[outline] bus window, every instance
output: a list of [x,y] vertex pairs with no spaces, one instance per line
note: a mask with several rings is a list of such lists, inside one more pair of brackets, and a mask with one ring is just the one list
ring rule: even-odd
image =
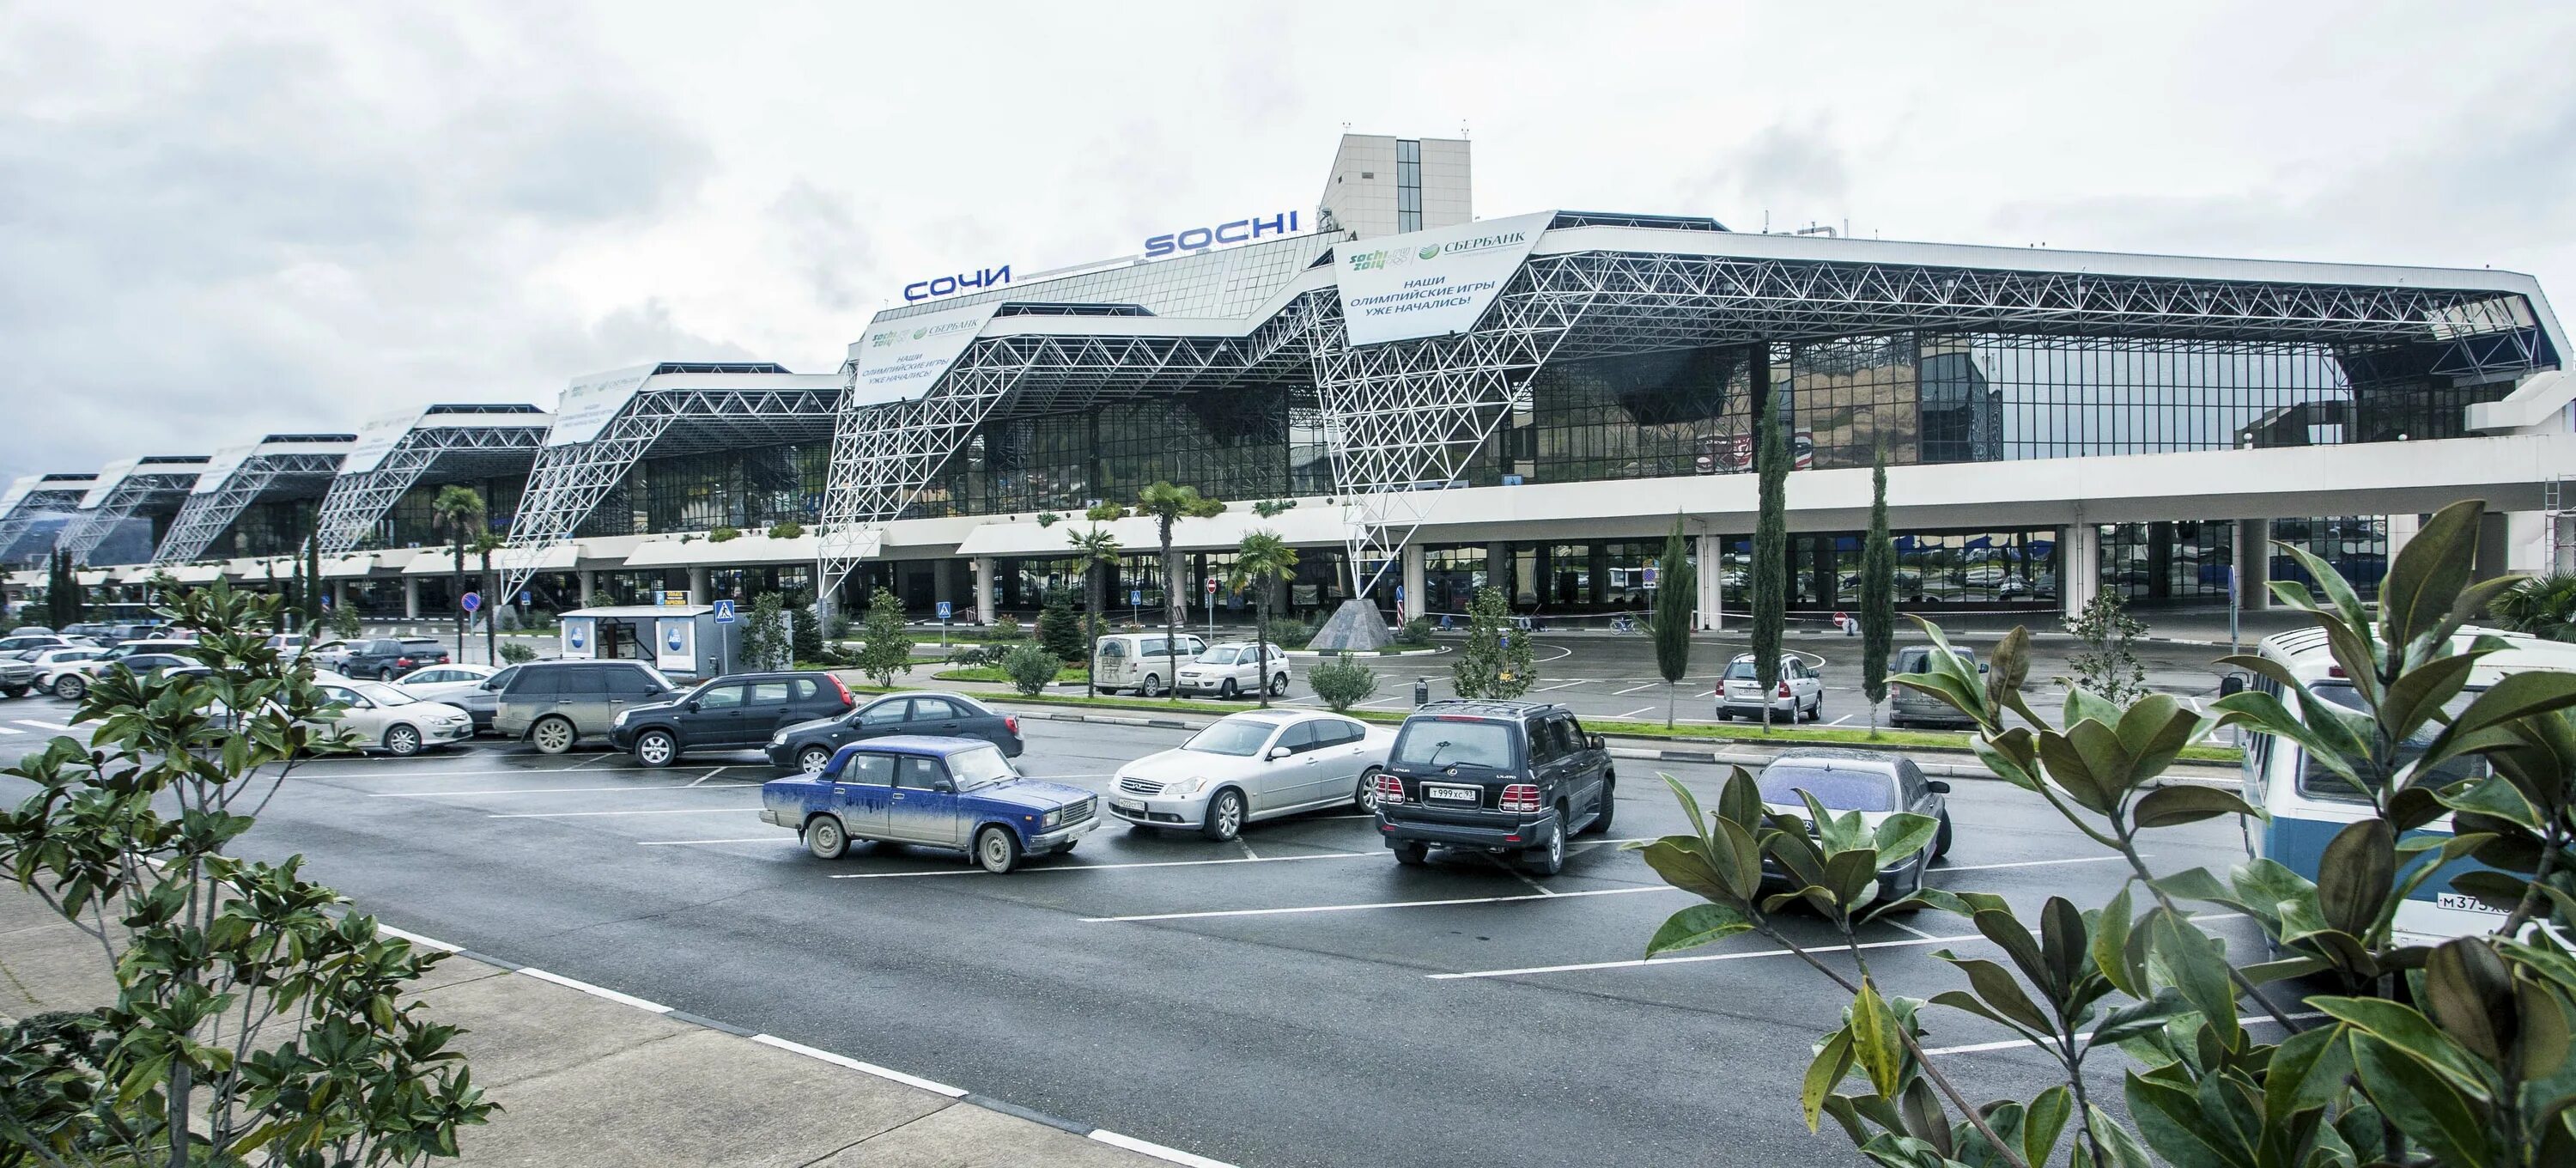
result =
[[[2317,799],[2350,802],[2368,802],[2367,797],[2348,780],[2313,760],[2303,757],[2298,789],[2302,794]],[[2433,784],[2444,787],[2459,780],[2482,777],[2489,772],[2482,755],[2453,758],[2434,770]],[[2329,682],[2309,687],[2316,697],[2353,711],[2362,709],[2357,692],[2348,682]],[[2445,727],[2444,721],[2431,721],[2400,745],[2399,764],[2419,756]],[[2477,690],[2465,690],[2445,704],[2444,715],[2456,715],[2476,697]]]

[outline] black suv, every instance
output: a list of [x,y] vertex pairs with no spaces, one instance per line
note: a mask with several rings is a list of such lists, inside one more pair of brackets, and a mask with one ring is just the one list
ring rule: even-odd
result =
[[1377,819],[1382,838],[1403,865],[1423,865],[1433,845],[1518,855],[1535,874],[1556,875],[1564,866],[1566,837],[1577,832],[1606,832],[1615,810],[1615,772],[1601,737],[1585,733],[1571,711],[1552,703],[1450,700],[1430,703],[1417,709],[1402,725],[1378,783]]
[[379,638],[351,643],[347,660],[338,671],[345,676],[389,681],[418,667],[450,663],[450,655],[446,649],[431,641]]
[[749,750],[766,748],[775,733],[789,726],[846,713],[856,705],[855,698],[835,676],[822,672],[781,672],[729,675],[714,679],[668,701],[632,706],[616,715],[609,734],[614,748],[631,752],[646,767],[668,767],[687,750]]

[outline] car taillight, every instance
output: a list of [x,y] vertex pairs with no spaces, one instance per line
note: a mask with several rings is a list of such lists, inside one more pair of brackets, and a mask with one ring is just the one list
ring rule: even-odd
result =
[[1381,804],[1399,804],[1405,801],[1403,786],[1401,781],[1397,776],[1381,773],[1375,780],[1376,801]]
[[1782,681],[1779,685],[1777,691],[1777,696],[1783,698],[1787,698],[1791,696],[1791,689],[1787,681]]
[[1537,784],[1515,783],[1505,786],[1499,797],[1498,808],[1504,811],[1530,813],[1540,810],[1540,792]]
[[401,657],[396,659],[396,666],[399,668],[411,668],[414,664],[413,658],[405,657]]
[[1007,732],[1015,737],[1020,734],[1020,727],[1017,717],[1013,715],[1005,715],[1004,719]]
[[856,707],[855,697],[842,680],[835,675],[827,674],[837,689],[842,707],[846,710]]

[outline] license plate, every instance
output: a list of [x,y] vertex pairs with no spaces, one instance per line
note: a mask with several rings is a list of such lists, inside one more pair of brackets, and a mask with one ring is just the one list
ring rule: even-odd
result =
[[1140,815],[1144,814],[1146,809],[1144,804],[1140,801],[1122,800],[1113,800],[1112,805],[1114,809],[1134,813]]
[[1483,801],[1481,788],[1430,785],[1424,785],[1425,798],[1431,800],[1475,804]]
[[2504,911],[2493,907],[2477,897],[2453,892],[2445,892],[2437,895],[2436,902],[2438,908],[2449,910],[2467,910],[2501,916],[2507,915]]

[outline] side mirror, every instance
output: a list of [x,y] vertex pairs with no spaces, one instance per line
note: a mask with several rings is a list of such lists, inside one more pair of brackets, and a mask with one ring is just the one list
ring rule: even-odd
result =
[[1586,734],[1587,748],[1597,750],[1607,750],[1605,736],[1598,734]]
[[697,712],[700,708],[700,701],[697,699],[691,699],[684,703],[684,708],[689,712]]
[[2244,691],[2247,687],[2245,675],[2241,673],[2231,673],[2222,678],[2219,688],[2221,697],[2231,696]]
[[1927,780],[1927,788],[1932,792],[1938,794],[1948,794],[1952,788],[1946,781],[1938,780]]
[[1292,756],[1293,752],[1290,748],[1282,746],[1272,748],[1266,756],[1268,760],[1273,761],[1282,760]]
[[932,790],[943,793],[953,793],[956,789],[954,782],[946,777],[933,780]]
[[1985,674],[1990,671],[1990,664],[1981,660],[1978,664],[1978,673]]

